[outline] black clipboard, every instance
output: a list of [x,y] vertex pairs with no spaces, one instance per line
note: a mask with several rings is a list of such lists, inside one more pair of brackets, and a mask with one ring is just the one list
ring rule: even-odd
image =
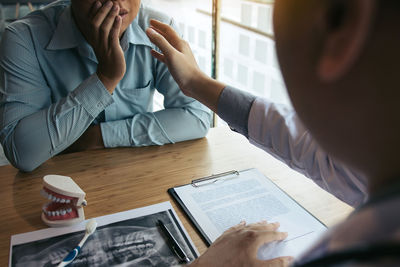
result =
[[[169,188],[167,191],[182,209],[186,215],[195,227],[196,230],[200,235],[207,246],[210,246],[212,243],[200,226],[194,217],[176,192],[175,187],[173,188]],[[191,181],[191,185],[194,187],[198,187],[207,185],[215,182],[219,179],[230,175],[234,175],[239,176],[239,172],[235,170],[231,171],[226,172],[197,179]],[[185,185],[177,186],[179,187],[184,186],[188,185],[187,184]]]
[[[239,177],[241,172],[252,170],[253,169],[244,169],[246,170],[238,171],[234,170],[222,173],[201,178],[193,180],[190,184],[186,184],[171,188],[166,191],[171,195],[174,200],[180,207],[191,222],[195,227],[196,230],[204,241],[208,247],[213,243],[208,237],[204,231],[194,217],[188,208],[176,192],[175,188],[191,185],[194,187],[199,187],[204,186],[215,183],[220,179],[231,179],[237,177]],[[289,195],[271,180],[269,178],[265,177],[267,179],[273,184],[282,192],[293,201],[301,207],[301,208],[322,225],[325,227],[327,227],[323,222],[316,217],[306,209],[297,201]],[[236,175],[232,177],[228,177],[232,175]]]

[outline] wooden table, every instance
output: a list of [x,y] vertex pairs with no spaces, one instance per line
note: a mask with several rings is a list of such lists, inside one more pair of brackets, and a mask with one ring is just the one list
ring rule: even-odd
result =
[[40,219],[41,207],[46,201],[39,193],[42,186],[42,176],[49,174],[69,175],[87,194],[88,205],[85,209],[86,218],[90,218],[141,207],[170,200],[201,254],[207,249],[201,238],[167,192],[167,188],[188,183],[193,179],[235,169],[257,168],[277,184],[325,224],[331,226],[346,217],[352,209],[348,206],[322,190],[302,175],[292,170],[263,151],[249,144],[248,140],[224,127],[211,129],[206,138],[169,145],[137,148],[124,148],[89,151],[57,156],[49,160],[36,170],[30,173],[23,173],[10,166],[0,166],[0,226],[0,266],[7,266],[9,257],[10,235],[41,229],[47,227]]

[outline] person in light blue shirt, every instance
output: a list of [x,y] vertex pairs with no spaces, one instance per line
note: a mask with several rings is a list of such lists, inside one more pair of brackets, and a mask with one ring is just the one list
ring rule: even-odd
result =
[[[206,107],[182,93],[170,74],[166,65],[153,58],[150,51],[156,47],[148,40],[145,31],[151,18],[156,18],[176,28],[173,20],[167,16],[141,5],[140,0],[118,1],[70,0],[55,2],[9,25],[3,34],[0,49],[0,140],[9,161],[17,168],[23,171],[31,171],[53,156],[64,151],[78,151],[106,147],[132,147],[154,145],[160,145],[204,137],[208,131],[211,121],[211,113]],[[153,96],[156,89],[164,96],[164,109],[153,113]]]

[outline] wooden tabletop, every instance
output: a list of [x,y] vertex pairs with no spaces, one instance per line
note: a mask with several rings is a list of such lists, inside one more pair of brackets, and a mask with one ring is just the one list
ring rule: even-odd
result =
[[46,201],[40,194],[43,175],[56,174],[70,176],[86,193],[88,205],[85,209],[86,219],[141,207],[166,201],[170,201],[199,251],[203,253],[207,247],[180,209],[166,192],[168,188],[188,183],[193,179],[231,170],[241,170],[251,168],[257,168],[329,227],[342,220],[352,211],[350,207],[322,190],[302,175],[292,170],[263,151],[249,144],[248,140],[226,127],[218,127],[210,130],[206,138],[169,145],[135,148],[124,148],[89,151],[57,156],[49,160],[36,170],[30,173],[21,173],[10,165],[0,167],[0,226],[0,266],[8,266],[10,239],[11,235],[42,229],[47,227],[41,220],[41,207]]

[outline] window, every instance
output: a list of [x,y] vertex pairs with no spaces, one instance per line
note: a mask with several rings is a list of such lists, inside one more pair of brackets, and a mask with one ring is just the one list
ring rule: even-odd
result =
[[23,17],[29,13],[46,5],[55,0],[38,0],[30,2],[26,1],[0,1],[0,39],[4,30],[7,25],[15,20]]
[[[212,22],[211,18],[212,0],[178,0],[174,1],[168,0],[142,0],[142,4],[149,6],[166,14],[172,17],[178,26],[183,38],[189,42],[199,66],[207,75],[211,75],[211,54]],[[163,108],[163,96],[156,92],[154,99],[154,112]]]
[[[268,98],[275,102],[290,105],[276,57],[272,23],[273,1],[265,0],[143,0],[143,3],[151,6],[173,17],[177,23],[184,37],[190,44],[199,66],[206,74],[211,75],[212,67],[212,8],[213,2],[220,1],[221,5],[220,10],[219,52],[218,65],[218,79],[225,83],[258,96]],[[158,108],[162,108],[162,96],[156,96],[154,101],[159,102]],[[224,121],[218,120],[216,125],[223,125]]]
[[[220,34],[219,53],[222,60],[218,66],[219,73],[223,74],[218,77],[222,82],[261,97],[267,98],[275,102],[290,105],[290,103],[276,58],[272,23],[273,1],[263,0],[221,0]],[[218,120],[217,125],[221,125],[225,124],[222,120]]]

